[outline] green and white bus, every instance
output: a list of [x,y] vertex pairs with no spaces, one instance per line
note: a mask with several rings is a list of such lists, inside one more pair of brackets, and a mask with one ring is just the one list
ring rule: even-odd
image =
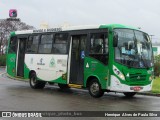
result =
[[112,24],[108,25],[86,26],[77,26],[61,28],[45,29],[34,30],[20,31],[12,32],[8,43],[7,60],[7,72],[10,77],[19,77],[25,80],[29,80],[30,86],[35,89],[40,89],[44,88],[46,83],[57,83],[61,89],[72,88],[88,88],[90,95],[97,98],[102,96],[106,92],[122,92],[125,96],[130,97],[134,96],[138,92],[146,91],[150,91],[152,87],[153,77],[153,55],[151,42],[150,38],[148,34],[138,29],[131,27],[118,24]]

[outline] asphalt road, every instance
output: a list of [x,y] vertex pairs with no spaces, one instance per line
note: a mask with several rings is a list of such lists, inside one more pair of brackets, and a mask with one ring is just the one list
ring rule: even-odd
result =
[[[31,89],[28,82],[19,81],[8,78],[4,72],[5,72],[3,68],[0,68],[0,111],[160,111],[160,97],[147,96],[141,95],[137,95],[136,94],[134,98],[128,98],[124,97],[124,95],[120,93],[114,94],[116,93],[106,93],[103,97],[96,99],[91,97],[88,92],[87,90],[73,89],[71,89],[67,91],[63,91],[58,88],[60,87],[55,86],[51,86],[47,85],[43,90],[37,90]],[[87,118],[88,120],[93,119],[97,119],[99,118]],[[142,119],[146,119],[150,120],[152,118],[139,118]],[[124,118],[114,118],[117,119],[122,119],[124,120]],[[0,120],[7,120],[5,119],[4,119],[0,118]],[[70,119],[68,118],[62,118],[65,119]],[[75,118],[78,119],[82,119],[80,118]],[[71,120],[74,118],[70,118]],[[103,118],[98,119],[100,120]],[[153,120],[155,119],[154,117]]]

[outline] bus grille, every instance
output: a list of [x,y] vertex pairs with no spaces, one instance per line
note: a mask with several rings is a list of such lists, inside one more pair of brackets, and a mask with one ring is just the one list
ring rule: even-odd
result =
[[146,75],[143,75],[139,73],[135,74],[130,74],[130,78],[129,76],[130,80],[131,81],[145,81],[146,79]]

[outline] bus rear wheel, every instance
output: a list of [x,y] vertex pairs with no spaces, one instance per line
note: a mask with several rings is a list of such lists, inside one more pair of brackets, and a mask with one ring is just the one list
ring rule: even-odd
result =
[[45,86],[46,82],[45,81],[41,81],[37,80],[37,78],[36,73],[32,73],[30,77],[30,82],[29,80],[30,86],[31,88],[36,89],[43,89]]
[[89,87],[89,93],[92,97],[97,98],[99,98],[103,96],[104,92],[101,88],[101,86],[97,79],[94,79],[90,82]]
[[123,93],[126,97],[130,98],[133,97],[136,93],[137,92],[125,92]]

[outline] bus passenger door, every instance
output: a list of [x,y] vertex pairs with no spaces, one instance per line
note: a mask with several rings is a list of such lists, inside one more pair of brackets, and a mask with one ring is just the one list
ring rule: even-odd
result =
[[85,51],[85,47],[86,43],[87,35],[76,35],[72,36],[72,41],[71,56],[71,61],[70,65],[71,63],[70,70],[70,76],[69,83],[72,84],[77,84],[81,85],[83,84],[84,74],[84,63]]
[[17,62],[16,67],[17,69],[16,68],[17,74],[17,76],[24,77],[24,63],[25,51],[27,38],[19,38],[18,41],[18,47],[17,58]]

